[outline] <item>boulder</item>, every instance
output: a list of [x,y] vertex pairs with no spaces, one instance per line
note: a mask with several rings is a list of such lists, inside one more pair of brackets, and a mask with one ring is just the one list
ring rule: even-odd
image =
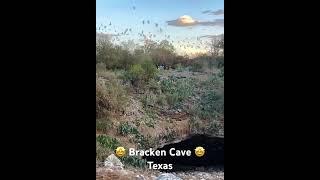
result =
[[113,154],[109,155],[106,159],[104,163],[104,166],[112,169],[123,169],[123,165],[119,159]]

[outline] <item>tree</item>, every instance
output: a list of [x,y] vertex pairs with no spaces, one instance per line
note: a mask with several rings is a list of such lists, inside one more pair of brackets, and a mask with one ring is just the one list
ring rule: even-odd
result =
[[174,47],[170,42],[166,40],[162,40],[159,45],[159,48],[164,49],[172,53],[173,53],[175,49],[174,48]]
[[131,53],[134,53],[135,49],[137,45],[133,40],[129,40],[125,42],[122,42],[121,44],[123,48]]
[[159,45],[156,46],[156,48],[152,49],[151,52],[152,59],[154,60],[155,64],[159,66],[162,65],[166,67],[164,68],[168,68],[172,66],[174,61],[175,54],[174,53],[175,50],[173,45],[168,41],[166,40],[164,40],[160,42]]
[[219,36],[214,36],[210,38],[209,47],[209,52],[211,56],[215,58],[221,55],[224,55],[224,36],[223,34]]

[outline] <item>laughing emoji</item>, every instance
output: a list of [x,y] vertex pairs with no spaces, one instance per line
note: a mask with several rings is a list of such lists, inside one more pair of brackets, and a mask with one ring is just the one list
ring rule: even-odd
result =
[[203,147],[199,146],[197,147],[196,147],[195,151],[195,155],[198,157],[202,157],[205,153],[205,149]]

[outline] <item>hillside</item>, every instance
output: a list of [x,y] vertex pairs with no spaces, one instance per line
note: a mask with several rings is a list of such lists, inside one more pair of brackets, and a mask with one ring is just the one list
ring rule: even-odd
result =
[[[168,143],[176,142],[185,139],[193,134],[204,134],[212,136],[223,136],[223,114],[218,114],[218,110],[211,109],[215,102],[210,102],[212,98],[223,98],[223,78],[218,77],[220,70],[217,69],[209,73],[197,72],[193,72],[186,69],[181,70],[160,70],[157,80],[149,82],[144,89],[139,89],[138,92],[129,84],[125,84],[120,78],[122,72],[115,72],[101,71],[97,73],[97,88],[110,88],[110,85],[118,84],[116,88],[122,88],[124,93],[123,95],[126,102],[123,106],[120,112],[110,112],[108,116],[97,119],[97,136],[106,136],[115,138],[123,145],[128,147],[145,148],[151,147],[156,148]],[[219,111],[223,112],[223,101],[221,101],[220,107]],[[120,94],[109,94],[114,95],[120,97]],[[210,117],[215,113],[216,117]],[[198,111],[200,107],[202,111]]]

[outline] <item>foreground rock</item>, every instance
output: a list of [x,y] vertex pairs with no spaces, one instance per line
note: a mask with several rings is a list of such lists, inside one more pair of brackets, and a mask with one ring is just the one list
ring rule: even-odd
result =
[[157,180],[183,180],[181,178],[177,177],[174,175],[170,173],[162,173],[164,174],[160,174],[156,179]]
[[113,169],[118,169],[122,170],[123,169],[123,165],[119,159],[113,154],[112,154],[108,156],[105,161],[104,164],[105,167]]

